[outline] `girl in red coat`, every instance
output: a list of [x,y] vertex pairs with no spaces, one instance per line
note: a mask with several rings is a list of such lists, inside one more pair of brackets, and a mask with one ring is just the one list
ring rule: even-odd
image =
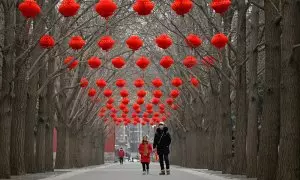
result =
[[149,169],[150,159],[152,151],[152,145],[148,142],[148,138],[149,137],[145,136],[144,135],[142,143],[139,146],[139,152],[141,156],[141,161],[143,169],[143,175],[149,174]]

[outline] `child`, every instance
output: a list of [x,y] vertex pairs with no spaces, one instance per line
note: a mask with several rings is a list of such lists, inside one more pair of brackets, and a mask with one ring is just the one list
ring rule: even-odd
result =
[[145,136],[144,135],[142,143],[139,146],[139,152],[141,156],[141,161],[143,169],[143,175],[149,174],[150,155],[152,152],[152,145],[148,142],[148,138],[149,137]]

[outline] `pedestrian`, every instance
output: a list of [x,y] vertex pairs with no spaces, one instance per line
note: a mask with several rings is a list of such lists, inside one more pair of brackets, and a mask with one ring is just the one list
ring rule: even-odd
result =
[[149,142],[148,140],[148,136],[144,136],[142,142],[139,146],[139,152],[141,156],[141,162],[143,170],[143,175],[149,174],[149,167],[150,161],[152,150],[152,146]]
[[[168,127],[163,123],[165,122],[160,122],[155,134],[154,140],[153,147],[157,152],[158,153],[161,170],[162,171],[158,174],[161,175],[166,175],[164,174],[170,175],[170,168],[169,155],[170,151],[169,147],[171,143],[171,137],[168,131]],[[166,166],[166,170],[165,172],[164,162]]]
[[118,152],[120,164],[123,164],[124,160],[125,153],[122,147],[118,150],[120,151]]

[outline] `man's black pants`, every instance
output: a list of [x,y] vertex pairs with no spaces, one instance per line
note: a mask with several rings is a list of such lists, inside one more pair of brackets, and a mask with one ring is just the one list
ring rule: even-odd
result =
[[149,170],[149,163],[142,163],[143,171],[146,171],[146,169]]
[[161,170],[164,170],[165,169],[164,166],[164,161],[166,165],[166,169],[168,169],[170,168],[169,157],[168,158],[169,154],[167,153],[160,153],[159,156],[159,158]]
[[124,158],[120,157],[120,164],[123,164]]

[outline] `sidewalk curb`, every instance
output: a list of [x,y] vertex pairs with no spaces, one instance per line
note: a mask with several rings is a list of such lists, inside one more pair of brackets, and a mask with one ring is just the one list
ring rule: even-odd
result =
[[58,175],[56,175],[41,179],[39,180],[63,180],[74,176],[88,172],[93,171],[100,169],[103,169],[116,165],[115,163],[113,164],[107,164],[101,165],[97,167],[89,168],[88,167],[84,169],[78,169],[74,170],[70,169],[66,169],[66,171],[70,171],[72,172],[67,172],[63,174],[56,176]]

